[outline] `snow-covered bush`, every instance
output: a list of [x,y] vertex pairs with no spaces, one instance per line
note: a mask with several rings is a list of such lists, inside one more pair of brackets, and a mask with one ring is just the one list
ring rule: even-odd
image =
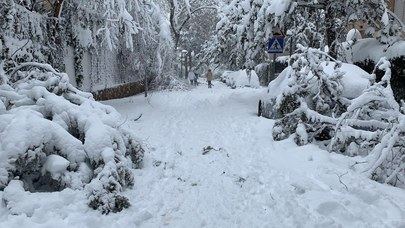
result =
[[[357,157],[359,161],[355,164],[355,168],[365,173],[371,178],[380,182],[391,184],[395,186],[405,187],[405,116],[403,110],[394,98],[390,83],[391,73],[390,64],[384,57],[379,61],[375,70],[383,70],[385,74],[380,82],[374,82],[375,75],[370,78],[371,86],[366,86],[360,94],[345,94],[343,87],[352,87],[352,91],[362,89],[352,85],[358,83],[355,76],[351,82],[345,84],[340,70],[335,70],[327,80],[323,76],[327,75],[322,68],[322,73],[313,73],[311,65],[301,64],[310,58],[312,62],[318,62],[317,66],[322,66],[316,57],[309,58],[301,55],[302,59],[298,63],[294,62],[286,75],[291,79],[287,83],[283,79],[276,83],[282,87],[279,95],[272,99],[275,110],[279,116],[273,128],[273,139],[282,140],[292,135],[297,145],[304,145],[313,141],[324,141],[329,151]],[[294,65],[299,66],[294,69]]]
[[255,71],[251,70],[249,74],[246,70],[240,70],[238,71],[227,71],[223,73],[221,77],[221,81],[225,83],[230,87],[234,89],[238,87],[249,87],[256,88],[260,87],[260,84],[259,79]]
[[269,83],[268,90],[268,97],[266,100],[265,116],[271,118],[280,118],[299,106],[297,103],[298,98],[304,96],[306,101],[311,108],[322,113],[329,113],[334,112],[333,107],[338,111],[342,106],[346,106],[347,100],[355,98],[361,95],[361,91],[368,87],[373,77],[369,74],[355,65],[337,62],[330,59],[326,53],[316,49],[306,48],[301,47],[304,52],[295,54],[290,61],[290,66],[280,73],[276,79]]
[[364,91],[362,95],[352,101],[346,112],[341,116],[336,126],[335,136],[329,145],[329,150],[353,156],[360,155],[365,157],[361,163],[360,170],[367,173],[369,177],[380,182],[383,182],[404,187],[405,183],[405,115],[401,112],[399,104],[395,101],[390,83],[391,74],[390,63],[384,58],[379,61],[376,68],[383,70],[385,74],[381,81],[372,85],[372,86]]
[[0,73],[0,136],[0,189],[4,189],[11,180],[21,180],[25,189],[32,192],[41,191],[57,191],[64,188],[87,189],[89,198],[89,206],[105,213],[120,211],[129,206],[129,200],[119,194],[122,190],[134,184],[133,168],[140,168],[144,151],[132,132],[126,128],[119,113],[113,108],[94,101],[91,94],[79,91],[70,84],[66,74],[55,71],[50,65],[35,63],[23,63],[6,75],[2,69]]
[[[329,139],[333,123],[330,117],[341,114],[347,105],[346,99],[342,96],[343,92],[343,84],[342,79],[344,74],[340,69],[342,65],[340,62],[333,62],[333,70],[327,73],[324,68],[330,63],[326,62],[332,59],[327,53],[318,49],[308,48],[298,45],[299,51],[291,57],[290,64],[291,68],[285,76],[289,77],[286,82],[281,82],[277,81],[274,83],[287,83],[281,89],[266,105],[270,116],[274,118],[281,118],[275,124],[273,131],[273,138],[276,140],[282,140],[295,133],[295,141],[300,145],[306,144],[310,142],[315,138],[322,139]],[[269,92],[273,92],[271,89],[269,85]]]

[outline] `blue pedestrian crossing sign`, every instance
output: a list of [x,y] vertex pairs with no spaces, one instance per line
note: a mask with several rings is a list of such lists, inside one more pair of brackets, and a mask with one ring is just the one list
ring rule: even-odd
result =
[[268,53],[283,53],[284,49],[284,36],[278,35],[277,36],[273,36],[271,39],[270,37],[267,48]]

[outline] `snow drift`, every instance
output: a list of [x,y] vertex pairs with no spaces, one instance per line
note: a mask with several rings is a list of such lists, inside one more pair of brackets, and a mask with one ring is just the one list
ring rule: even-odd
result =
[[[23,63],[7,76],[0,65],[0,112],[0,189],[4,189],[12,180],[21,182],[25,190],[32,192],[45,191],[58,191],[65,188],[84,189],[88,192],[89,206],[106,213],[119,211],[129,206],[129,200],[119,194],[122,190],[133,185],[134,181],[133,169],[140,167],[144,151],[132,132],[125,125],[119,113],[113,108],[94,101],[91,94],[80,91],[70,85],[67,74],[56,72],[50,65],[35,63]],[[8,202],[6,193],[3,201]]]
[[222,81],[232,88],[243,87],[248,87],[257,88],[260,86],[259,79],[255,71],[253,70],[248,73],[247,70],[241,70],[237,71],[226,71],[222,74],[221,78],[221,82]]

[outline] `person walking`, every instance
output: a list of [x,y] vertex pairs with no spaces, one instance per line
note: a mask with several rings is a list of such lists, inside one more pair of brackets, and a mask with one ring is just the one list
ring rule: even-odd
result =
[[199,77],[198,73],[195,73],[194,83],[196,87],[197,85],[198,87],[198,77]]
[[194,72],[192,71],[191,70],[188,74],[188,78],[190,82],[191,85],[195,85],[196,76]]
[[207,71],[206,76],[208,84],[208,88],[212,88],[212,86],[213,74],[211,69],[208,69],[208,73]]

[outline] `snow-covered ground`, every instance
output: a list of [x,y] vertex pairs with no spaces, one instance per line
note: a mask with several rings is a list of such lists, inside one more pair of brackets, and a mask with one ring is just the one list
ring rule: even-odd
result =
[[[162,227],[368,227],[405,227],[405,190],[380,184],[350,170],[351,158],[324,151],[313,145],[297,147],[291,139],[280,142],[274,142],[271,136],[272,120],[256,117],[257,100],[265,93],[265,89],[239,88],[233,90],[218,82],[214,82],[214,87],[210,90],[203,85],[190,91],[162,92],[153,93],[147,101],[141,96],[107,102],[119,110],[127,119],[127,123],[139,132],[139,136],[149,147],[145,157],[144,168],[136,171],[135,188],[126,192],[133,206],[121,213],[105,216],[88,208],[82,192],[70,190],[54,193],[43,193],[29,194],[22,192],[1,193],[1,194],[14,194],[16,209],[26,211],[27,215],[11,215],[4,206],[0,206],[0,227]],[[209,147],[215,148],[208,152],[202,148]],[[143,115],[137,122],[132,121],[141,114]]]

